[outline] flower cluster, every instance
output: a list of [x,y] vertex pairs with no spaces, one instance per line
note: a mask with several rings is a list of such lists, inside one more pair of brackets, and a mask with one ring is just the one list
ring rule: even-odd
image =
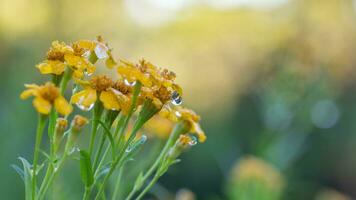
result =
[[[91,132],[88,150],[80,150],[81,156],[90,160],[84,165],[91,169],[86,171],[93,180],[85,183],[85,189],[84,198],[91,198],[93,186],[100,186],[97,193],[96,199],[103,193],[108,180],[115,170],[122,168],[125,162],[131,155],[131,150],[139,148],[146,140],[139,131],[144,127],[153,127],[160,128],[160,122],[170,123],[169,127],[175,124],[174,128],[166,128],[166,132],[171,131],[166,137],[157,137],[167,139],[165,147],[161,151],[160,155],[143,177],[139,176],[128,198],[132,198],[144,185],[144,181],[151,176],[160,177],[184,150],[198,141],[204,142],[206,137],[199,124],[200,118],[195,112],[182,106],[182,88],[175,82],[176,74],[170,70],[156,66],[144,59],[134,62],[121,59],[116,61],[112,54],[112,50],[100,35],[96,40],[79,40],[68,45],[63,42],[54,41],[47,53],[45,60],[36,66],[40,73],[51,76],[51,81],[42,85],[26,84],[26,90],[19,96],[24,99],[34,96],[33,104],[39,115],[39,127],[37,132],[36,145],[34,156],[33,171],[36,171],[38,160],[38,153],[44,126],[47,120],[49,122],[48,129],[51,145],[50,158],[62,161],[49,164],[45,178],[37,192],[36,174],[32,179],[32,188],[31,199],[39,199],[44,198],[53,179],[47,177],[59,172],[52,169],[58,168],[73,151],[78,135],[87,123],[91,123]],[[72,103],[84,112],[92,110],[92,114],[89,120],[83,116],[75,115],[69,128],[67,121],[73,111]],[[102,59],[104,64],[118,76],[114,79],[104,74],[97,74],[97,69]],[[102,170],[104,162],[111,162],[110,170],[102,181],[95,176]],[[136,199],[142,198],[151,186],[147,185]],[[67,141],[63,153],[60,152],[61,143],[65,143]],[[96,137],[101,128],[103,133],[101,139]],[[159,122],[157,126],[148,126],[153,121]],[[71,93],[65,90],[69,87],[72,87]],[[65,96],[71,94],[67,101]],[[58,114],[65,117],[59,119]],[[111,151],[112,160],[108,155]],[[154,120],[161,117],[160,121]],[[150,132],[156,132],[151,128]],[[131,127],[128,132],[127,127]],[[88,177],[84,179],[88,181]]]

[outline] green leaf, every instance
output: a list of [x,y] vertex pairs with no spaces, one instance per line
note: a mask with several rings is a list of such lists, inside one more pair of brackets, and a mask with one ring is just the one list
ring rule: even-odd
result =
[[143,172],[140,172],[140,173],[137,178],[135,182],[134,189],[136,190],[142,187],[142,186],[144,182],[143,176]]
[[80,169],[82,180],[86,187],[90,187],[93,183],[94,181],[93,172],[91,164],[90,156],[89,155],[86,151],[82,150],[80,152]]
[[20,161],[22,162],[23,168],[24,177],[25,191],[25,198],[26,200],[30,200],[32,197],[32,174],[31,165],[25,158],[19,157]]
[[11,166],[20,176],[23,181],[25,181],[24,177],[25,175],[24,174],[24,170],[17,166],[18,165],[12,164]]

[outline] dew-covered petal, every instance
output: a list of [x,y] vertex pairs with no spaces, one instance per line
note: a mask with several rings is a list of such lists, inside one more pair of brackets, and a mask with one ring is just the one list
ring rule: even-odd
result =
[[72,96],[70,102],[82,106],[86,108],[90,108],[93,105],[97,99],[96,90],[95,90],[91,88],[86,88],[86,89],[81,91],[77,93]]
[[114,93],[110,91],[102,91],[100,95],[100,100],[103,104],[104,108],[108,109],[109,110],[120,110],[120,105],[118,99]]

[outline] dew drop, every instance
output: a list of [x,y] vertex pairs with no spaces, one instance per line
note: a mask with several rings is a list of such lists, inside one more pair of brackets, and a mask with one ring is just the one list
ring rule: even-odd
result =
[[136,81],[131,82],[126,79],[125,78],[124,83],[128,86],[134,86],[136,83]]
[[78,107],[79,108],[84,111],[88,111],[92,109],[94,105],[95,104],[91,104],[89,107],[87,107],[79,103],[76,104]]
[[197,144],[197,138],[193,136],[191,141],[189,143],[190,146],[193,146]]
[[97,44],[94,50],[94,51],[96,55],[99,59],[103,59],[108,57],[107,50],[108,52],[108,48],[105,45],[101,44]]
[[182,98],[179,94],[178,92],[174,91],[171,97],[172,103],[175,105],[181,105],[182,103]]
[[179,111],[175,111],[175,115],[178,117],[181,117],[182,116],[180,112]]
[[79,152],[80,151],[79,147],[75,147],[77,146],[73,147],[73,148],[69,150],[68,154],[70,155],[76,152]]
[[142,144],[146,142],[147,140],[147,136],[146,135],[142,135],[140,139],[140,143]]
[[132,147],[130,146],[128,147],[126,147],[128,148],[124,151],[128,153],[132,151]]

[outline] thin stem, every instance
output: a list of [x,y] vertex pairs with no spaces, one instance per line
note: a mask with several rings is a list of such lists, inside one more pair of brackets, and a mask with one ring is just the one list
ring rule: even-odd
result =
[[[178,123],[172,131],[172,132],[163,149],[157,158],[154,163],[144,175],[142,179],[142,182],[144,182],[151,176],[154,171],[159,165],[162,161],[164,157],[167,153],[169,151],[170,147],[172,147],[179,136],[181,134],[187,131],[185,129],[186,124],[183,122],[180,123]],[[133,187],[133,188],[126,199],[126,200],[130,200],[133,196],[140,188],[141,187]]]
[[51,173],[51,174],[47,182],[47,183],[42,186],[41,187],[40,192],[39,190],[39,195],[38,200],[40,200],[44,198],[46,193],[54,179],[60,170],[64,165],[65,161],[67,157],[67,153],[64,153],[63,157],[62,158],[59,162],[57,169]]
[[138,196],[136,199],[137,200],[138,200],[142,199],[144,195],[148,192],[157,181],[158,180],[160,176],[159,176],[156,174],[152,180],[150,182]]
[[93,111],[93,119],[92,124],[91,135],[89,147],[89,155],[91,156],[93,151],[95,139],[99,124],[99,120],[100,120],[103,109],[100,100],[97,100],[95,103]]
[[117,179],[115,185],[114,194],[113,192],[112,200],[116,200],[118,197],[120,185],[120,180],[121,182],[122,175],[124,168],[124,166],[123,166],[121,167],[120,167]]
[[99,146],[94,159],[93,165],[94,169],[97,165],[99,161],[100,156],[102,152],[102,150],[104,146],[106,138],[106,134],[103,133],[101,139]]
[[36,194],[36,183],[37,175],[36,173],[37,169],[38,157],[43,134],[44,129],[46,122],[46,118],[44,115],[40,114],[39,113],[36,135],[35,147],[33,159],[33,169],[32,188],[32,199],[35,200]]
[[[139,125],[136,123],[132,131],[132,133],[129,139],[125,144],[124,146],[120,151],[118,156],[111,165],[111,167],[108,173],[105,177],[99,189],[95,199],[99,199],[101,195],[102,192],[104,191],[105,185],[114,171],[118,164],[120,166],[122,159],[126,149],[131,142],[130,140],[133,134],[135,136],[140,127],[136,126]],[[125,120],[126,120],[123,128],[127,128],[126,127],[132,115],[135,110],[137,102],[137,98],[141,88],[141,83],[139,82],[137,82],[135,86],[133,94],[132,101],[128,115],[127,115]],[[142,123],[141,126],[143,125]]]
[[69,82],[72,75],[72,71],[68,66],[64,73],[62,79],[60,83],[60,91],[62,95],[63,95],[67,87],[68,83]]
[[90,196],[90,189],[91,191],[90,187],[85,187],[85,190],[82,200],[88,200]]

